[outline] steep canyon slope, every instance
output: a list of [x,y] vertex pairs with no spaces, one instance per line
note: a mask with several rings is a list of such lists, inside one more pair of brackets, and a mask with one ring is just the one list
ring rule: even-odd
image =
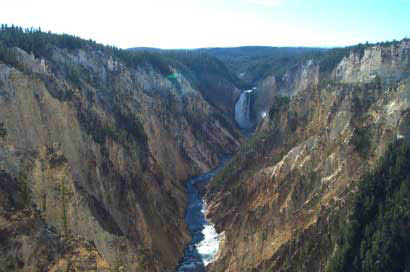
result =
[[[190,239],[184,220],[186,197],[184,182],[188,177],[205,171],[215,166],[220,155],[235,151],[241,140],[228,111],[224,112],[220,107],[231,108],[239,92],[230,78],[214,77],[215,85],[207,84],[190,66],[179,59],[144,53],[130,53],[66,35],[54,35],[35,30],[25,32],[18,28],[3,28],[0,33],[0,259],[0,271],[110,271],[173,271]],[[231,99],[218,108],[205,96],[213,92],[222,92]],[[204,85],[215,88],[197,88]]]
[[[320,65],[326,62],[313,58],[286,72],[288,81],[282,81],[282,86],[288,86],[292,96],[285,92],[275,98],[268,117],[262,121],[252,138],[243,146],[235,157],[211,183],[207,194],[208,204],[208,215],[222,234],[222,243],[216,261],[209,267],[209,271],[324,271],[330,267],[330,261],[338,247],[337,242],[352,208],[351,197],[358,189],[358,185],[366,174],[371,173],[377,169],[381,159],[386,153],[390,144],[398,140],[409,140],[410,133],[410,40],[349,50],[346,55],[338,58],[338,62],[323,69]],[[282,93],[274,84],[270,84],[271,91]]]

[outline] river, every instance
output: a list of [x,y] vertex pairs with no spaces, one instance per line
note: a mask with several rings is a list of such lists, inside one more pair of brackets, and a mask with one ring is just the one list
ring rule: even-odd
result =
[[185,250],[183,259],[177,269],[178,272],[205,272],[205,266],[212,261],[218,250],[220,241],[219,236],[216,232],[214,227],[211,223],[207,221],[204,214],[206,209],[204,200],[202,199],[199,188],[205,186],[216,174],[223,166],[226,159],[223,159],[221,164],[216,169],[196,177],[191,178],[187,181],[188,205],[185,217],[185,221],[189,229],[192,239]]

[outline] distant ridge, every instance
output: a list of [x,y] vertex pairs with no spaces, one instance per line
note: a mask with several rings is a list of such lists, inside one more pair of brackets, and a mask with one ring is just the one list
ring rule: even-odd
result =
[[145,47],[136,47],[134,48],[129,48],[125,50],[138,51],[154,52],[158,52],[164,50],[159,48]]

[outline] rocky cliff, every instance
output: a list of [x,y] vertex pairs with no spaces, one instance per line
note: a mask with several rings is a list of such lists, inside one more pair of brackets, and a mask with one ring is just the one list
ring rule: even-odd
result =
[[317,86],[319,82],[330,81],[334,81],[346,83],[368,83],[374,81],[379,81],[383,84],[389,85],[410,76],[409,59],[410,41],[406,39],[400,42],[395,42],[387,45],[382,43],[374,46],[368,45],[361,45],[344,48],[338,48],[313,54],[306,53],[299,59],[297,64],[289,67],[291,63],[287,63],[283,66],[286,70],[283,75],[281,73],[272,71],[269,75],[260,80],[256,83],[258,91],[254,93],[255,99],[255,103],[253,106],[253,116],[255,116],[257,121],[261,120],[261,113],[266,111],[272,104],[275,96],[292,96],[307,88]]
[[351,64],[347,65],[356,53],[352,53],[341,61],[330,75],[337,75],[333,81],[318,80],[316,76],[321,67],[314,67],[313,77],[308,80],[315,83],[304,86],[291,98],[275,98],[268,117],[258,128],[254,136],[243,146],[234,158],[212,182],[208,194],[208,216],[216,223],[216,227],[223,237],[217,260],[209,267],[209,271],[322,271],[326,269],[336,248],[336,242],[351,208],[349,198],[356,190],[358,184],[364,175],[374,170],[390,144],[398,139],[408,139],[410,123],[410,83],[408,77],[408,40],[397,44],[367,48],[360,61],[353,69]]
[[381,80],[384,84],[390,84],[396,82],[401,79],[410,77],[410,40],[404,40],[399,43],[395,43],[389,46],[378,45],[360,50],[353,51],[341,61],[333,71],[332,76],[336,80],[347,83],[362,82],[370,82],[375,79]]
[[311,59],[307,61],[302,61],[298,64],[288,69],[280,80],[278,82],[274,75],[270,75],[259,82],[253,95],[254,100],[251,107],[252,117],[255,123],[259,123],[266,115],[274,101],[276,96],[288,96],[290,97],[295,95],[299,92],[311,87],[318,86],[320,77],[319,66],[314,60]]
[[[228,116],[205,99],[190,77],[186,77],[176,59],[164,63],[152,61],[149,55],[142,54],[142,62],[132,66],[114,50],[83,41],[81,46],[70,46],[79,39],[34,33],[40,37],[34,45],[42,44],[44,37],[54,42],[41,47],[35,54],[0,43],[0,221],[0,271],[105,271],[172,271],[182,256],[183,250],[190,239],[184,221],[186,198],[184,181],[187,177],[205,171],[216,165],[219,155],[235,151],[239,143],[240,137]],[[20,32],[15,38],[29,36]],[[170,73],[178,74],[178,77],[169,77]],[[65,46],[54,46],[58,42]]]
[[307,89],[308,87],[317,86],[319,82],[319,65],[312,60],[307,60],[309,61],[299,63],[299,64],[289,69],[285,74],[282,79],[282,86],[280,87],[279,94],[281,95],[292,96],[296,94],[300,91]]

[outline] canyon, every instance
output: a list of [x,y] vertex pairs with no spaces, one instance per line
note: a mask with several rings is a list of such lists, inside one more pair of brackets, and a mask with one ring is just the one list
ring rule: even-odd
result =
[[[0,271],[311,271],[328,271],[338,251],[343,226],[353,208],[352,200],[364,178],[377,170],[390,145],[398,141],[408,141],[410,136],[410,41],[330,49],[233,48],[180,51],[120,50],[73,37],[48,33],[3,29],[0,36]],[[292,57],[280,60],[274,56],[285,53]],[[14,40],[3,34],[13,32]]]

